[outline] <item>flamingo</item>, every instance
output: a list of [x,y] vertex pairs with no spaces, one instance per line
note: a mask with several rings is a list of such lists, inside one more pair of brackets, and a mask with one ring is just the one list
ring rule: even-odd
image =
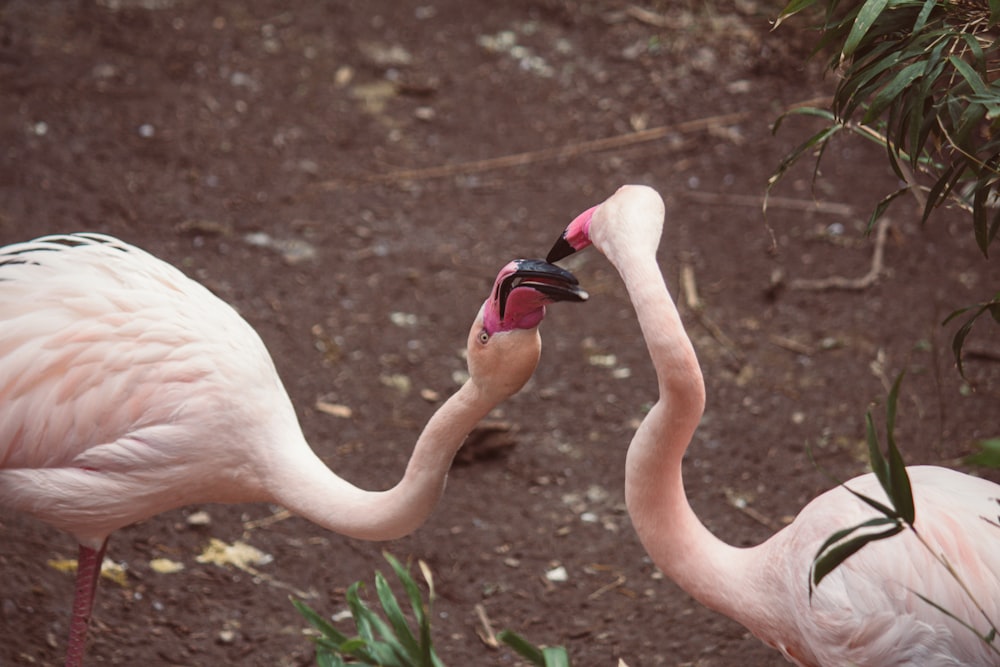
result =
[[571,273],[539,260],[516,260],[503,267],[466,340],[469,379],[439,407],[420,434],[401,481],[387,491],[362,491],[327,468],[305,441],[291,401],[259,336],[235,310],[176,268],[135,247],[108,236],[88,233],[48,237],[0,248],[0,505],[18,509],[74,536],[80,545],[66,666],[80,666],[103,555],[111,532],[166,510],[194,503],[272,502],[331,530],[361,540],[389,540],[408,534],[424,522],[440,498],[453,457],[477,422],[497,405],[520,390],[533,373],[540,356],[539,326],[548,303],[583,300],[588,297]]
[[[570,223],[546,259],[554,262],[593,243],[620,273],[637,316],[657,378],[659,398],[635,432],[626,455],[626,505],[639,539],[655,565],[700,603],[739,622],[767,644],[780,650],[788,660],[802,667],[889,666],[933,667],[999,665],[998,654],[973,632],[917,596],[924,595],[985,636],[1000,616],[1000,530],[983,519],[996,520],[1000,485],[938,466],[908,467],[917,515],[916,529],[934,552],[944,554],[983,609],[978,611],[957,582],[909,530],[889,539],[872,543],[840,565],[809,594],[810,567],[820,545],[835,532],[881,515],[838,485],[809,502],[793,522],[756,547],[736,548],[715,537],[699,520],[687,500],[682,480],[682,459],[704,411],[705,389],[698,361],[655,258],[664,220],[664,204],[655,190],[644,186],[625,186],[601,204],[585,211]],[[883,503],[888,503],[873,473],[849,480],[845,485]]]

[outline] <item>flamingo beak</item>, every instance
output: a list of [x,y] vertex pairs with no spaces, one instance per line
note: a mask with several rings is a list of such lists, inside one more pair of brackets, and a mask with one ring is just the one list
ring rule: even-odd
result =
[[536,300],[546,303],[553,303],[559,301],[571,301],[580,302],[585,301],[590,297],[580,286],[577,278],[567,270],[540,259],[520,259],[514,261],[514,270],[498,281],[494,295],[499,305],[499,314],[502,321],[508,311],[508,303],[516,290],[529,288],[537,293]]
[[589,236],[591,220],[598,206],[594,206],[577,216],[566,228],[557,240],[546,257],[546,262],[556,262],[592,244]]
[[502,331],[533,329],[544,319],[546,305],[559,301],[585,301],[589,296],[580,286],[575,276],[564,269],[539,259],[519,259],[509,263],[500,270],[489,299],[484,305],[484,329],[491,334]]

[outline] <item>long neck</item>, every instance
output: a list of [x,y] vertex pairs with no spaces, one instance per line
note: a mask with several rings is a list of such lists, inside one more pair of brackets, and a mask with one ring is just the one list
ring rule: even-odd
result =
[[631,442],[626,459],[626,502],[635,528],[646,550],[661,570],[701,603],[732,616],[734,600],[727,596],[726,583],[743,557],[741,551],[722,542],[709,532],[696,516],[686,497],[682,477],[682,459],[700,419],[705,405],[705,391],[700,367],[675,305],[668,292],[653,251],[648,249],[619,255],[612,248],[608,255],[622,276],[636,312],[658,380],[659,399],[640,426]]
[[393,488],[383,491],[368,491],[360,489],[333,473],[307,446],[299,447],[292,464],[275,462],[281,468],[268,474],[272,499],[291,511],[335,532],[359,539],[386,540],[399,538],[418,528],[429,516],[443,493],[447,474],[456,453],[471,430],[500,400],[485,394],[470,379],[434,413],[418,438],[402,479]]

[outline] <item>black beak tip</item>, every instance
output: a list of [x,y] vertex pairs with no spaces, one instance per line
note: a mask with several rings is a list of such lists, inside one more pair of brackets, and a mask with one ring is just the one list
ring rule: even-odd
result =
[[572,254],[576,251],[566,239],[565,236],[560,236],[551,249],[546,257],[546,261],[550,263],[556,262]]

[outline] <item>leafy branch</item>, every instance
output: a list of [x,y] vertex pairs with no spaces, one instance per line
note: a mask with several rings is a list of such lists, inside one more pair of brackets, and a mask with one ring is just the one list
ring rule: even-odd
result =
[[[903,375],[899,374],[889,393],[886,414],[887,455],[883,455],[870,411],[866,416],[867,440],[872,470],[888,499],[887,505],[841,484],[846,490],[883,515],[832,534],[817,550],[809,574],[809,593],[810,599],[822,580],[853,555],[870,543],[889,538],[908,529],[923,547],[942,565],[986,621],[990,629],[984,635],[968,622],[957,617],[954,613],[917,591],[912,591],[916,596],[971,631],[1000,657],[1000,647],[995,642],[998,632],[996,623],[990,618],[965,582],[943,553],[936,552],[916,528],[916,511],[909,476],[895,440],[894,433],[898,395]],[[875,528],[883,528],[878,532],[869,532]]]
[[[788,0],[774,26],[817,5],[826,8],[814,29],[822,34],[815,52],[832,52],[828,66],[839,78],[829,109],[798,107],[783,113],[774,124],[774,133],[788,116],[812,116],[823,120],[823,127],[791,151],[768,180],[768,193],[803,156],[815,155],[814,181],[827,146],[844,130],[875,142],[885,150],[890,166],[905,185],[880,199],[868,220],[868,231],[899,197],[910,192],[922,207],[922,225],[934,211],[949,201],[970,214],[975,242],[985,258],[1000,229],[1000,10],[999,0]],[[965,336],[955,336],[956,357],[961,370],[960,349]],[[996,320],[999,306],[995,297],[989,310]],[[987,310],[975,310],[967,326]]]

